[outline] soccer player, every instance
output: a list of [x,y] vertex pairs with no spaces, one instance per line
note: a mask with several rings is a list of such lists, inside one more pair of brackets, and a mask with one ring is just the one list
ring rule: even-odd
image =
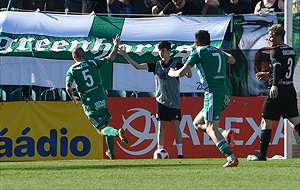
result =
[[[161,41],[158,45],[159,55],[162,60],[145,63],[140,64],[133,60],[126,52],[126,50],[119,49],[118,53],[124,57],[132,66],[139,70],[147,70],[154,73],[155,77],[156,85],[156,91],[155,95],[157,104],[156,112],[156,116],[158,120],[158,132],[157,136],[158,144],[158,149],[163,149],[165,140],[166,123],[167,121],[172,123],[172,128],[175,134],[175,140],[177,148],[178,154],[178,158],[183,158],[182,143],[182,135],[180,130],[179,125],[181,119],[180,100],[180,83],[179,78],[169,77],[168,72],[170,68],[179,69],[184,65],[182,63],[175,61],[170,57],[171,50],[171,46],[170,42],[166,41]],[[192,77],[192,71],[187,72],[186,76],[190,78]]]
[[100,74],[100,70],[101,66],[107,64],[115,59],[120,42],[120,38],[117,34],[113,41],[114,44],[113,49],[107,57],[101,58],[96,58],[93,60],[84,60],[84,51],[81,47],[77,47],[73,49],[72,53],[72,57],[75,62],[68,70],[66,74],[66,90],[71,99],[76,105],[80,103],[79,98],[73,94],[72,85],[73,81],[75,81],[79,95],[83,105],[84,111],[90,121],[99,134],[105,136],[106,142],[108,149],[106,152],[106,156],[107,156],[111,159],[115,159],[114,150],[114,137],[118,136],[126,147],[128,144],[128,140],[125,135],[124,130],[121,128],[118,130],[108,125],[111,117],[108,107],[107,97],[104,90],[102,83],[102,79]]
[[208,31],[200,30],[195,35],[195,40],[194,44],[196,47],[190,55],[187,61],[182,68],[177,70],[171,69],[168,74],[173,77],[182,77],[196,64],[203,90],[205,91],[203,108],[194,119],[194,127],[198,130],[205,132],[210,136],[222,154],[223,153],[227,158],[227,162],[222,167],[231,167],[236,166],[239,164],[238,160],[231,150],[227,142],[224,138],[219,129],[219,121],[223,110],[229,105],[230,101],[231,93],[227,84],[226,67],[226,63],[233,64],[235,63],[235,58],[230,54],[210,45],[210,35]]
[[270,52],[271,67],[269,72],[258,72],[256,76],[258,80],[269,78],[268,89],[268,93],[263,105],[262,112],[261,128],[262,128],[260,139],[260,152],[256,155],[249,155],[246,160],[253,161],[265,161],[268,147],[271,137],[271,133],[272,125],[274,121],[279,121],[280,117],[287,118],[292,125],[292,126],[297,132],[300,137],[299,129],[300,121],[297,105],[297,97],[295,89],[293,83],[293,77],[296,64],[295,59],[296,54],[294,49],[288,45],[284,44],[284,39],[285,31],[283,27],[279,24],[275,24],[269,28],[269,42],[273,48]]

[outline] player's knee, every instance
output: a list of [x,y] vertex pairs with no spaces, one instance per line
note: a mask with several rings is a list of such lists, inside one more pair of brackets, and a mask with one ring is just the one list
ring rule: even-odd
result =
[[194,122],[193,124],[196,130],[198,130],[202,132],[206,132],[206,127],[205,129],[204,125]]
[[263,130],[268,129],[272,129],[273,120],[266,119],[262,118],[261,125],[261,129]]
[[98,134],[102,135],[103,137],[104,133],[103,135],[102,130],[107,126],[103,125],[101,127],[100,125],[97,129]]
[[199,124],[198,123],[194,121],[193,124],[194,128],[198,130]]

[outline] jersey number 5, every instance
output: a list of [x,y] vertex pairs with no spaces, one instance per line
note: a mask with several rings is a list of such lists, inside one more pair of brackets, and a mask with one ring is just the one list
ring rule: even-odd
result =
[[89,70],[87,69],[85,70],[83,70],[82,73],[85,81],[88,81],[86,83],[87,87],[89,87],[93,86],[94,82],[92,77],[89,73],[88,75]]

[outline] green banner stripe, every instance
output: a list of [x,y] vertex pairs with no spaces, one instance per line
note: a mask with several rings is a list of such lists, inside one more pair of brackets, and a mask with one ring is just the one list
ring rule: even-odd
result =
[[124,24],[125,19],[124,18],[114,17],[98,16],[94,18],[94,20],[89,36],[94,36],[99,38],[103,38],[104,37],[109,40],[110,40],[115,37],[116,33],[120,35]]

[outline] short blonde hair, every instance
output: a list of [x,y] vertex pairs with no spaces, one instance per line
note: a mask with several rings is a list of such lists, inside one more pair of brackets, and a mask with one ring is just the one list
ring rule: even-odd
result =
[[276,24],[272,25],[271,27],[269,27],[268,31],[271,32],[269,31],[273,32],[274,37],[275,36],[279,36],[283,39],[284,39],[285,31],[282,25],[280,24]]

